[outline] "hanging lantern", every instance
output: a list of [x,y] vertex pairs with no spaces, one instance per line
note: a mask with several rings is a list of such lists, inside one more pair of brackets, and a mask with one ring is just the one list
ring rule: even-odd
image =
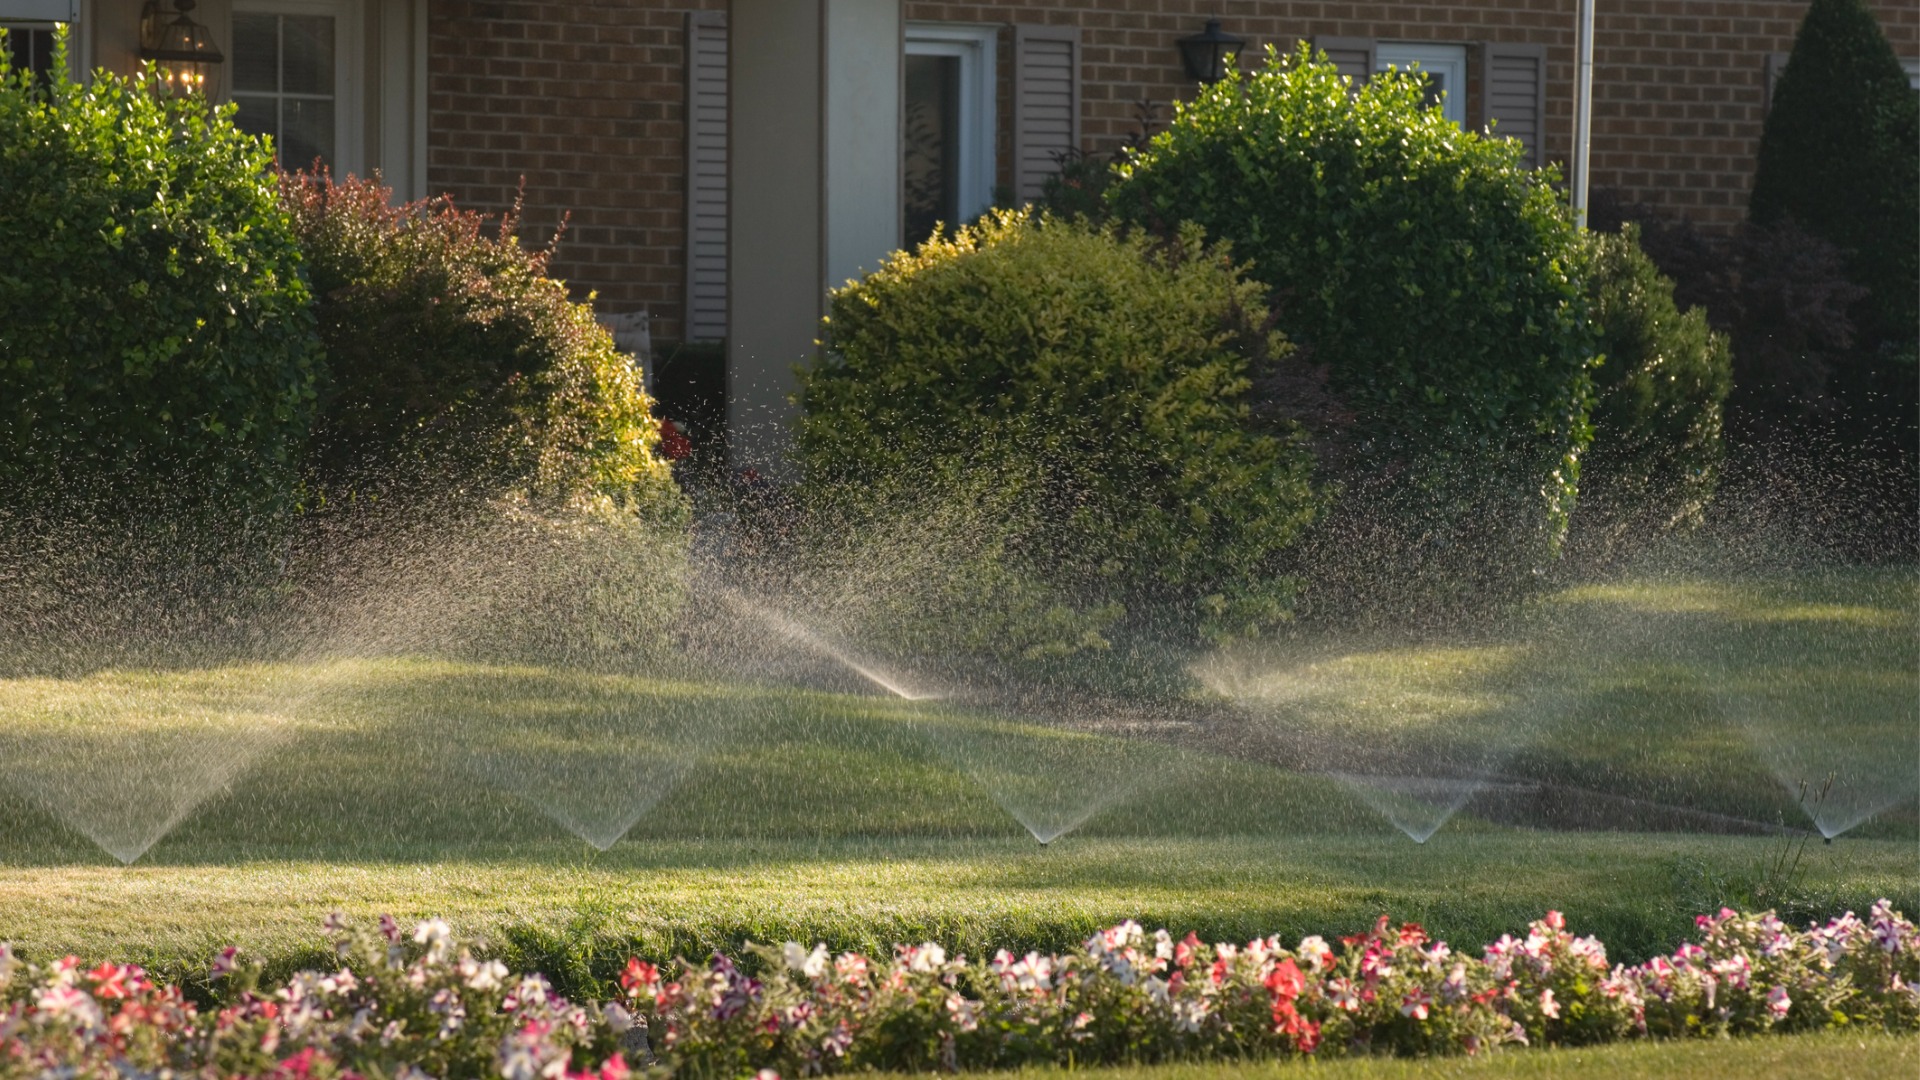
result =
[[141,59],[154,62],[164,93],[203,93],[214,66],[225,61],[207,28],[193,20],[189,14],[196,5],[195,0],[172,0],[177,18],[164,22],[159,0],[148,0],[142,14]]
[[1201,83],[1211,84],[1224,80],[1230,57],[1234,58],[1245,43],[1244,39],[1223,32],[1218,18],[1209,18],[1202,33],[1178,39],[1177,43],[1188,75]]

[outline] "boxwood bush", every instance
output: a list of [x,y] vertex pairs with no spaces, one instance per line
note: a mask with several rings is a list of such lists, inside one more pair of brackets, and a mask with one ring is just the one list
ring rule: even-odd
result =
[[[1288,363],[1286,345],[1268,326],[1263,286],[1244,277],[1227,252],[1189,228],[1165,243],[1078,223],[1001,211],[954,235],[890,257],[877,271],[833,294],[818,361],[801,373],[798,457],[814,504],[849,505],[864,491],[935,491],[991,479],[991,494],[969,495],[982,539],[969,550],[989,552],[997,570],[967,579],[1017,581],[1018,604],[1071,631],[1066,641],[1031,641],[1027,651],[1071,650],[1117,606],[1131,625],[1156,620],[1164,630],[1185,638],[1251,633],[1286,618],[1289,584],[1275,573],[1276,560],[1315,512],[1309,459],[1292,424],[1254,417],[1249,400],[1254,378]],[[1082,614],[1068,617],[1043,592]]]
[[1415,573],[1431,558],[1438,580],[1499,577],[1532,568],[1554,553],[1571,509],[1587,425],[1593,343],[1583,311],[1576,233],[1550,173],[1526,168],[1519,143],[1462,131],[1423,101],[1424,85],[1413,77],[1381,73],[1357,88],[1305,46],[1286,59],[1271,50],[1262,69],[1214,84],[1178,107],[1170,124],[1124,165],[1106,197],[1119,217],[1162,232],[1188,220],[1227,240],[1273,290],[1278,326],[1327,372],[1339,423],[1321,426],[1323,457],[1347,481],[1349,510],[1362,489],[1384,484],[1396,506],[1389,510],[1407,544],[1394,561]]
[[84,512],[135,520],[154,510],[209,509],[228,517],[276,518],[291,504],[314,403],[321,356],[294,231],[275,194],[267,149],[197,97],[158,97],[137,80],[100,73],[86,87],[68,80],[63,53],[45,82],[9,65],[0,49],[0,399],[0,504],[47,514],[49,500],[89,502]]
[[281,177],[281,193],[307,261],[327,363],[310,462],[321,492],[338,494],[395,484],[443,488],[468,485],[481,492],[514,491],[561,499],[590,494],[629,504],[665,521],[684,518],[685,506],[658,448],[660,433],[637,367],[615,347],[586,304],[572,302],[563,284],[545,275],[549,253],[524,249],[513,234],[518,215],[509,212],[491,230],[482,214],[458,210],[443,199],[396,206],[374,181],[297,172]]
[[1603,361],[1595,373],[1596,393],[1592,416],[1593,442],[1583,462],[1577,531],[1608,547],[1652,537],[1674,527],[1695,524],[1717,485],[1722,456],[1723,407],[1731,387],[1731,357],[1727,337],[1711,329],[1703,308],[1677,309],[1673,281],[1662,274],[1639,245],[1639,228],[1629,224],[1617,233],[1587,233],[1590,259],[1586,274],[1593,320],[1600,332]]

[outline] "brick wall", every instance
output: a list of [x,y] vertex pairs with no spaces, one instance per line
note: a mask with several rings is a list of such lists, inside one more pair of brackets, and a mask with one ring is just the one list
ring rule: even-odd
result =
[[[510,203],[523,176],[526,186],[525,238],[541,243],[566,212],[571,220],[555,269],[581,295],[596,290],[602,310],[651,309],[655,340],[679,339],[684,283],[683,26],[689,8],[725,9],[725,0],[589,0],[577,3],[432,0],[429,21],[429,183],[470,208],[497,211]],[[1789,49],[1805,0],[1606,0],[1598,5],[1592,183],[1713,225],[1731,225],[1743,216],[1761,125],[1765,56]],[[1414,41],[1536,43],[1549,48],[1548,158],[1564,162],[1571,148],[1574,6],[1569,0],[1400,0],[1394,4],[1244,0],[1009,0],[989,4],[907,1],[908,19],[979,24],[1067,24],[1082,28],[1083,138],[1088,151],[1108,149],[1134,130],[1137,101],[1168,102],[1187,90],[1174,40],[1197,31],[1210,12],[1237,36],[1282,48],[1313,34]],[[1876,0],[1874,7],[1901,56],[1920,56],[1920,6]],[[1010,160],[1010,124],[1003,115],[999,160]],[[1001,34],[1003,79],[1011,69],[1011,33]],[[1469,84],[1469,116],[1478,116],[1477,87]]]
[[[1743,219],[1761,130],[1766,55],[1789,50],[1806,0],[1601,0],[1596,16],[1592,183],[1711,225],[1726,226]],[[1271,42],[1285,52],[1301,38],[1329,35],[1418,42],[1539,44],[1549,49],[1546,159],[1565,164],[1572,145],[1575,7],[1571,0],[1398,0],[1394,3],[1231,0],[1197,4],[1172,0],[1006,0],[1000,3],[941,3],[907,0],[908,19],[985,24],[1029,23],[1079,26],[1083,37],[1083,148],[1096,152],[1110,148],[1136,129],[1136,103],[1147,99],[1163,106],[1189,91],[1174,41],[1201,30],[1207,15],[1219,16],[1226,31],[1249,40],[1248,53]],[[1872,6],[1900,56],[1920,58],[1920,5],[1873,0]],[[1479,116],[1477,63],[1470,53],[1469,117]],[[1000,72],[1010,68],[1010,35],[1002,34]]]
[[684,25],[687,10],[725,7],[725,0],[591,0],[569,3],[463,0],[433,0],[429,9],[429,190],[450,192],[462,207],[496,212],[510,205],[524,176],[526,209],[521,237],[534,245],[544,243],[565,214],[569,223],[553,271],[571,284],[578,298],[597,290],[600,311],[651,310],[654,340],[679,339],[684,285]]

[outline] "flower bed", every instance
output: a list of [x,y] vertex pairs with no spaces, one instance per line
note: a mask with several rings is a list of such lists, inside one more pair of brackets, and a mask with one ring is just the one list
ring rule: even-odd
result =
[[231,948],[211,968],[225,1004],[201,1010],[175,986],[156,985],[136,966],[86,966],[71,956],[47,966],[24,965],[0,945],[0,1076],[451,1076],[615,1080],[634,1074],[795,1076],[866,1069],[929,1070],[1320,1054],[1487,1052],[1506,1045],[1592,1043],[1635,1037],[1711,1036],[1862,1024],[1905,1032],[1920,1028],[1920,931],[1883,899],[1864,921],[1851,914],[1796,932],[1768,913],[1700,916],[1695,940],[1639,966],[1611,965],[1597,939],[1571,935],[1558,912],[1532,924],[1525,938],[1502,937],[1475,955],[1457,953],[1416,926],[1380,920],[1369,932],[1329,943],[1315,935],[1286,948],[1277,937],[1215,946],[1123,923],[1089,939],[1077,953],[997,955],[978,964],[931,944],[898,947],[890,960],[797,945],[755,947],[757,975],[719,954],[700,964],[627,962],[620,1000],[576,1005],[560,998],[539,974],[518,975],[460,945],[445,922],[428,919],[408,934],[389,917],[369,932],[328,920],[339,968],[299,973],[279,987],[263,987]]

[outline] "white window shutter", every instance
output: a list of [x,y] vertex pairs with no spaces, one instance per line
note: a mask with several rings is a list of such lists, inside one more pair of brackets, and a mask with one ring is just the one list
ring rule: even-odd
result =
[[1482,47],[1482,126],[1494,122],[1493,133],[1497,136],[1519,139],[1526,148],[1525,164],[1538,168],[1543,162],[1541,143],[1545,125],[1546,51],[1543,45],[1488,43]]
[[1036,201],[1042,194],[1046,180],[1060,171],[1061,164],[1080,148],[1080,41],[1078,27],[1015,26],[1013,96],[1013,188],[1016,202]]
[[1312,38],[1314,48],[1326,54],[1328,60],[1335,65],[1339,73],[1349,78],[1354,89],[1367,82],[1376,68],[1376,48],[1374,39],[1369,38],[1330,36],[1323,35]]
[[1770,112],[1779,78],[1785,69],[1791,53],[1775,52],[1766,55],[1764,62],[1763,112]]
[[687,22],[686,47],[686,275],[684,340],[711,341],[725,338],[727,323],[728,111],[727,24],[724,12],[689,12]]

